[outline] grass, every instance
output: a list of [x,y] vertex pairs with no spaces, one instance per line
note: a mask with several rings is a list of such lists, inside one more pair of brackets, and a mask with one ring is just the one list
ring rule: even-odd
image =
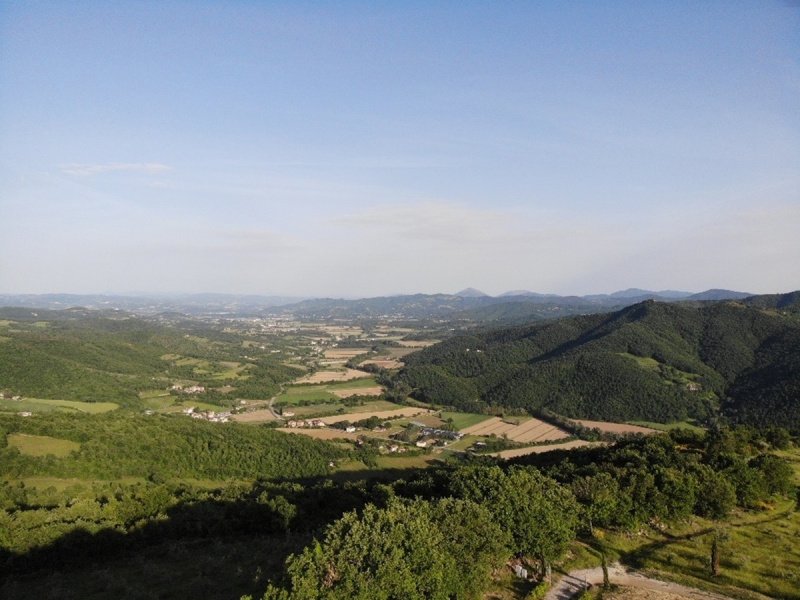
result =
[[371,377],[367,378],[340,382],[321,384],[297,385],[287,386],[281,394],[276,397],[276,403],[285,403],[288,405],[295,405],[302,401],[308,400],[313,401],[337,400],[339,398],[333,392],[334,390],[353,389],[361,389],[373,387],[378,385],[374,378]]
[[456,430],[461,430],[489,419],[492,416],[472,413],[464,413],[443,411],[441,414],[441,418],[445,421],[449,419],[453,419],[453,425]]
[[[734,597],[748,598],[747,590],[784,599],[800,599],[800,544],[796,543],[800,535],[800,514],[792,510],[794,502],[784,501],[768,511],[755,513],[741,513],[727,522],[719,523],[698,519],[662,532],[649,531],[639,536],[627,536],[615,533],[606,535],[603,545],[625,562],[637,568],[670,574],[670,578],[687,585],[708,589]],[[724,536],[720,545],[721,557],[721,573],[715,577],[709,573],[710,550],[715,530]]]
[[[590,541],[591,545],[605,548],[609,558],[621,558],[623,562],[638,568],[657,572],[661,576],[689,586],[702,588],[736,598],[754,598],[758,594],[793,600],[800,600],[800,517],[794,499],[781,499],[762,511],[738,511],[724,521],[711,521],[695,517],[686,522],[674,525],[663,531],[648,528],[636,535],[613,532],[599,532],[602,539]],[[716,531],[721,535],[721,573],[715,577],[710,574],[709,564],[711,544]],[[778,453],[791,462],[795,472],[795,483],[800,482],[800,448]]]
[[45,436],[32,435],[19,433],[14,433],[7,436],[7,441],[9,446],[18,449],[20,453],[31,456],[43,456],[52,455],[58,457],[65,457],[74,451],[78,451],[81,446],[78,442]]
[[111,402],[86,402],[65,400],[49,399],[25,398],[19,401],[4,399],[0,399],[0,410],[4,411],[23,412],[45,412],[58,411],[81,412],[91,414],[98,414],[108,412],[119,408],[118,404]]

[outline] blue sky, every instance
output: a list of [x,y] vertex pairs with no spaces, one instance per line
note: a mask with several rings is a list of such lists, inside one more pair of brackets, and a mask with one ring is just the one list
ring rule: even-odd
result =
[[446,291],[472,286],[494,293],[523,288],[542,292],[595,293],[630,287],[700,291],[714,286],[769,293],[800,288],[800,8],[788,2],[284,2],[186,2],[0,2],[0,292],[219,292],[347,296]]

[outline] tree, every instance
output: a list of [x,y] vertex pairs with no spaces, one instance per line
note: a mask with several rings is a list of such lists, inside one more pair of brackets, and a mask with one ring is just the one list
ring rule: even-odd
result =
[[532,468],[512,468],[507,474],[498,467],[463,468],[455,472],[451,485],[454,494],[487,506],[500,526],[511,535],[512,550],[519,554],[526,554],[540,560],[543,574],[548,570],[550,563],[561,555],[574,538],[577,525],[578,504],[569,490]]
[[349,512],[329,527],[322,542],[315,541],[299,555],[289,557],[287,568],[292,590],[268,589],[265,599],[291,598],[295,600],[338,599],[378,600],[469,599],[479,598],[485,588],[492,569],[500,565],[507,556],[507,537],[493,521],[488,510],[469,501],[448,499],[435,504],[420,500],[405,502],[391,497],[385,510],[369,504],[361,515]]

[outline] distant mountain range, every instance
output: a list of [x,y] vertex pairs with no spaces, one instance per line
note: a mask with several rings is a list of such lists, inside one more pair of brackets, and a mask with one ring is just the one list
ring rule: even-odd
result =
[[467,288],[454,294],[417,294],[355,299],[219,294],[196,294],[148,296],[53,294],[31,295],[0,295],[0,305],[57,310],[77,306],[94,309],[119,309],[141,314],[180,313],[191,315],[253,316],[292,315],[305,319],[360,318],[453,319],[469,321],[492,321],[509,323],[577,314],[604,312],[617,309],[646,300],[673,301],[709,301],[746,298],[751,294],[726,290],[709,290],[696,294],[671,290],[653,291],[633,288],[612,293],[580,296],[565,296],[520,290],[510,291],[498,296],[490,296],[474,288]]

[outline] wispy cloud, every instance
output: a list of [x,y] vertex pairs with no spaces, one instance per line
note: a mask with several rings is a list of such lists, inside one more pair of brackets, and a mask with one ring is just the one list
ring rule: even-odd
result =
[[103,164],[69,164],[60,166],[61,172],[69,175],[86,177],[91,176],[114,172],[132,172],[150,174],[156,174],[170,171],[173,167],[159,163],[107,163]]

